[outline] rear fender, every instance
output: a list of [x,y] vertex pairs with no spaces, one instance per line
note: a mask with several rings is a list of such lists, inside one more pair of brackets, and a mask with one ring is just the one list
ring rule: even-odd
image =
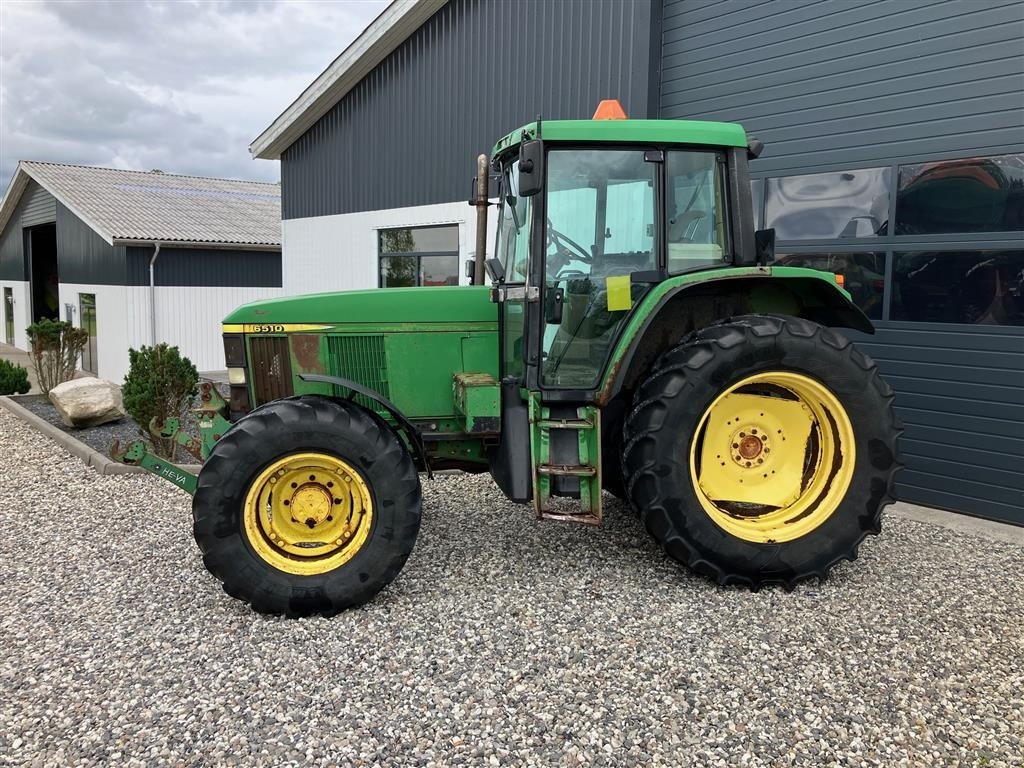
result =
[[850,295],[837,284],[831,274],[809,269],[790,267],[746,267],[709,270],[671,278],[655,286],[633,314],[617,344],[611,362],[595,398],[598,404],[605,405],[622,392],[630,391],[662,352],[678,344],[691,332],[728,317],[746,314],[783,314],[804,318],[825,326],[848,328],[870,334],[874,334],[874,327],[863,311],[852,302]]

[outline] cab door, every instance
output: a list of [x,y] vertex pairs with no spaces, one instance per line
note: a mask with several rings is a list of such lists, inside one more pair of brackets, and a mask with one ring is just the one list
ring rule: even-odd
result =
[[648,286],[631,282],[631,273],[656,271],[658,263],[656,223],[659,167],[663,152],[641,148],[575,148],[549,150],[547,157],[544,287],[545,322],[542,328],[540,389],[585,390],[594,388],[631,309]]

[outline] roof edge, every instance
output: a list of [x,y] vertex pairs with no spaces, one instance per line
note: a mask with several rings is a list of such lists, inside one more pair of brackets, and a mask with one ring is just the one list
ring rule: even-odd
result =
[[104,231],[90,219],[69,202],[57,191],[40,178],[31,172],[30,165],[27,161],[20,161],[0,206],[0,233],[5,229],[25,190],[29,179],[33,180],[69,211],[87,225],[110,245],[115,245],[112,235]]
[[449,0],[394,0],[260,135],[251,142],[248,150],[255,159],[279,159],[282,152],[293,143],[379,64],[442,7]]
[[112,244],[116,246],[141,247],[149,247],[159,243],[162,247],[184,249],[223,249],[273,252],[281,253],[282,249],[282,244],[221,241],[178,240],[163,238],[144,239],[132,238],[121,238],[115,237]]

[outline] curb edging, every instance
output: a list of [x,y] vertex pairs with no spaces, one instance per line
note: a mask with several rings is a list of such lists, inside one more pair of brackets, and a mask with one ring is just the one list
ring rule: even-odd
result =
[[[102,475],[141,474],[150,474],[147,470],[139,466],[125,464],[116,461],[80,441],[19,404],[9,396],[0,396],[0,408],[9,412],[55,442],[66,451],[83,460],[84,464]],[[202,465],[175,465],[190,472],[198,473]]]

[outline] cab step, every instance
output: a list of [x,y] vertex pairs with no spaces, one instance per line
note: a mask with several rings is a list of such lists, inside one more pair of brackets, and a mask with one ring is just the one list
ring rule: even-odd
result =
[[530,442],[533,483],[533,503],[535,515],[539,518],[598,525],[602,519],[600,449],[600,410],[594,405],[546,404],[541,402],[539,392],[529,395]]

